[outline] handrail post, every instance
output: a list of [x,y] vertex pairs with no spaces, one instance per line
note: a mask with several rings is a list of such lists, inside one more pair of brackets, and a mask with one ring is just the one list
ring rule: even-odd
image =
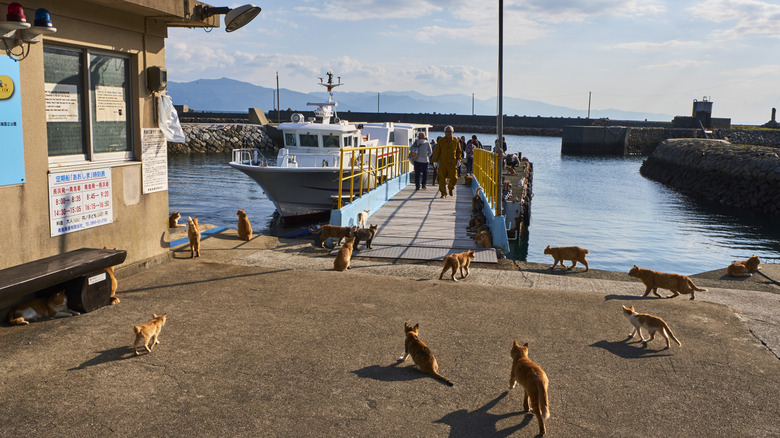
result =
[[342,209],[342,196],[343,180],[344,178],[343,173],[344,155],[344,151],[342,148],[340,151],[339,175],[338,192],[338,209]]

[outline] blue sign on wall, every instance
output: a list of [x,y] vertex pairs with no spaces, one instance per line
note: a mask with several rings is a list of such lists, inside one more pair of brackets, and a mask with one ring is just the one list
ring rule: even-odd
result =
[[0,140],[0,186],[6,185],[21,184],[25,182],[23,133],[22,126],[21,99],[19,85],[20,80],[19,63],[5,56],[0,56]]

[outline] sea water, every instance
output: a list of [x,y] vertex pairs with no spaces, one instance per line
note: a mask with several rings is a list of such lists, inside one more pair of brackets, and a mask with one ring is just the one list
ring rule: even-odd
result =
[[[726,267],[731,261],[757,255],[766,263],[780,263],[780,220],[756,217],[711,203],[702,202],[639,175],[643,157],[577,157],[560,155],[561,138],[554,137],[515,136],[507,135],[508,152],[520,152],[534,164],[532,215],[527,235],[513,246],[508,257],[531,262],[552,263],[552,256],[542,254],[546,246],[580,246],[589,249],[588,259],[591,268],[626,272],[635,264],[644,268],[690,275]],[[237,227],[236,209],[245,209],[256,233],[284,234],[301,228],[271,229],[274,207],[262,190],[252,179],[227,165],[231,155],[219,154],[212,155],[193,154],[189,155],[169,155],[169,209],[181,212],[182,216],[199,216],[199,222],[233,228]],[[484,144],[490,143],[491,135],[476,134]],[[470,133],[457,133],[470,139]],[[431,137],[444,134],[432,132]]]

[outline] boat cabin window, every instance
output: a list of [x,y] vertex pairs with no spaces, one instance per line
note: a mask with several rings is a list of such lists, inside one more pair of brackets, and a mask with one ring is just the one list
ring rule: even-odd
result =
[[351,147],[352,145],[352,138],[351,136],[348,136],[344,137],[344,146],[347,147]]
[[390,144],[394,144],[395,142],[395,133],[394,131],[390,131],[389,136],[389,142]]
[[286,133],[285,136],[285,142],[286,146],[296,146],[296,139],[295,134],[290,133]]
[[305,147],[318,147],[318,140],[317,135],[307,134],[300,134],[300,146]]
[[339,136],[338,136],[330,134],[326,135],[323,135],[323,147],[330,148],[336,148],[340,147],[339,142]]

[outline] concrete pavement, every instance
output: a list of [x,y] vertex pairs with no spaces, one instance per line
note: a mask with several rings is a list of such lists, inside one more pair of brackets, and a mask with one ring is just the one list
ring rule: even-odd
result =
[[[438,281],[439,265],[356,259],[350,272],[330,272],[333,258],[307,241],[283,241],[263,235],[244,243],[230,229],[202,241],[202,258],[190,260],[187,248],[173,251],[173,261],[130,276],[119,270],[119,304],[76,317],[42,322],[23,327],[0,327],[0,418],[4,420],[1,435],[123,436],[534,436],[538,430],[535,418],[521,411],[522,389],[508,390],[511,339],[530,343],[530,357],[547,371],[550,381],[549,436],[778,436],[780,360],[766,347],[774,345],[778,294],[765,284],[759,292],[706,285],[725,283],[709,279],[694,280],[711,291],[697,294],[697,299],[641,299],[642,284],[592,272],[550,275],[533,269],[518,270],[505,264],[502,270],[473,265],[471,277],[461,282]],[[663,316],[683,344],[665,351],[659,338],[647,346],[625,340],[630,327],[620,310],[620,304],[634,304],[639,311]],[[454,382],[452,389],[396,360],[403,352],[403,322],[420,323],[420,335],[436,355],[441,373]],[[169,319],[152,354],[132,356],[133,325],[149,321],[152,312],[167,312]]]

